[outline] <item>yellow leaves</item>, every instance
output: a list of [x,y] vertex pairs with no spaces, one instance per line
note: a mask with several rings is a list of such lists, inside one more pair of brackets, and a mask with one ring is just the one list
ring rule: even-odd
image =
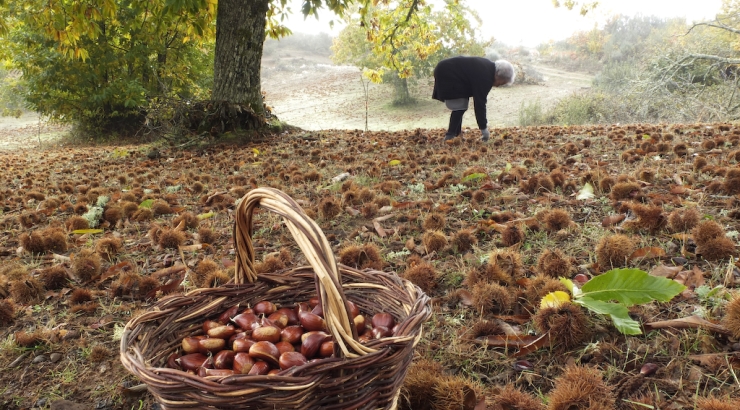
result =
[[561,291],[555,291],[548,294],[542,298],[540,305],[540,309],[550,308],[557,308],[567,303],[570,303],[570,296],[568,293]]

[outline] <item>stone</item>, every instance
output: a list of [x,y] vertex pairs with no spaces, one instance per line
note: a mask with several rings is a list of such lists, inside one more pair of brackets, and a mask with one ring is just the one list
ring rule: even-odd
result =
[[71,401],[65,400],[57,400],[51,404],[51,410],[90,410],[92,406],[88,406],[76,403]]

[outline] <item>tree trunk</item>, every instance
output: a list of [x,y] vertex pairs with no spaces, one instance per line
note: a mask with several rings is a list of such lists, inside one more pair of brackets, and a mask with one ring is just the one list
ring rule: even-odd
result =
[[261,61],[266,33],[265,27],[268,8],[270,0],[219,0],[217,10],[216,39],[214,73],[214,83],[212,93],[212,100],[247,105],[257,114],[264,114],[260,80]]

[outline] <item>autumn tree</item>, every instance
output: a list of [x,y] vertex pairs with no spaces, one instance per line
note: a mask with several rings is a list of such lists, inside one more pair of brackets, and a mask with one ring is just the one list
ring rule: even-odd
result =
[[332,47],[332,60],[339,64],[351,64],[362,68],[365,76],[375,82],[387,81],[394,86],[394,104],[405,104],[413,101],[409,91],[408,80],[415,77],[429,76],[437,62],[444,58],[457,54],[482,55],[486,46],[490,43],[479,40],[478,28],[481,22],[477,14],[465,5],[463,1],[446,0],[442,10],[437,10],[429,5],[420,6],[413,15],[408,16],[408,10],[403,8],[396,2],[380,3],[376,6],[369,6],[363,18],[357,14],[346,17],[346,27],[339,33]]

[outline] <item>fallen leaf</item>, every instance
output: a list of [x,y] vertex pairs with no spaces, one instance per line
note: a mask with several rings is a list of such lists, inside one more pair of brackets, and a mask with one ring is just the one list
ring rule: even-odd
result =
[[101,233],[104,231],[101,229],[79,229],[77,230],[73,230],[72,233],[75,234],[81,234],[79,235],[88,234],[92,234]]
[[687,187],[683,186],[673,186],[670,190],[670,192],[671,194],[680,195],[684,194],[690,191]]
[[346,206],[345,211],[352,216],[356,216],[360,214],[360,211],[355,209],[351,207],[347,207]]
[[690,289],[694,289],[699,286],[703,285],[705,283],[704,274],[698,267],[694,266],[692,270],[684,270],[678,273],[674,279],[676,281],[682,284]]
[[686,241],[690,238],[690,234],[686,233],[675,233],[677,234],[673,234],[672,237],[681,241]]
[[629,259],[632,260],[640,258],[641,259],[649,259],[658,258],[666,256],[666,252],[662,248],[654,247],[644,247],[634,251],[631,255]]
[[524,346],[512,356],[519,357],[523,356],[540,349],[545,346],[550,344],[550,336],[549,332],[537,337],[529,336],[535,338],[532,342]]
[[730,335],[733,333],[723,326],[694,315],[689,317],[663,321],[658,321],[644,324],[646,329],[651,330],[664,328],[687,329],[700,328],[722,334]]
[[683,268],[680,266],[676,266],[658,265],[649,272],[650,275],[658,277],[663,277],[671,279],[675,277]]
[[378,234],[379,237],[383,238],[387,236],[387,235],[386,231],[382,228],[379,222],[375,221],[373,221],[373,225],[375,229],[375,230]]
[[617,224],[621,222],[626,218],[626,214],[620,214],[616,215],[613,215],[605,217],[602,221],[602,227],[608,227]]
[[474,304],[472,296],[472,294],[468,291],[464,289],[460,289],[457,294],[460,299],[462,304],[465,306],[473,306]]

